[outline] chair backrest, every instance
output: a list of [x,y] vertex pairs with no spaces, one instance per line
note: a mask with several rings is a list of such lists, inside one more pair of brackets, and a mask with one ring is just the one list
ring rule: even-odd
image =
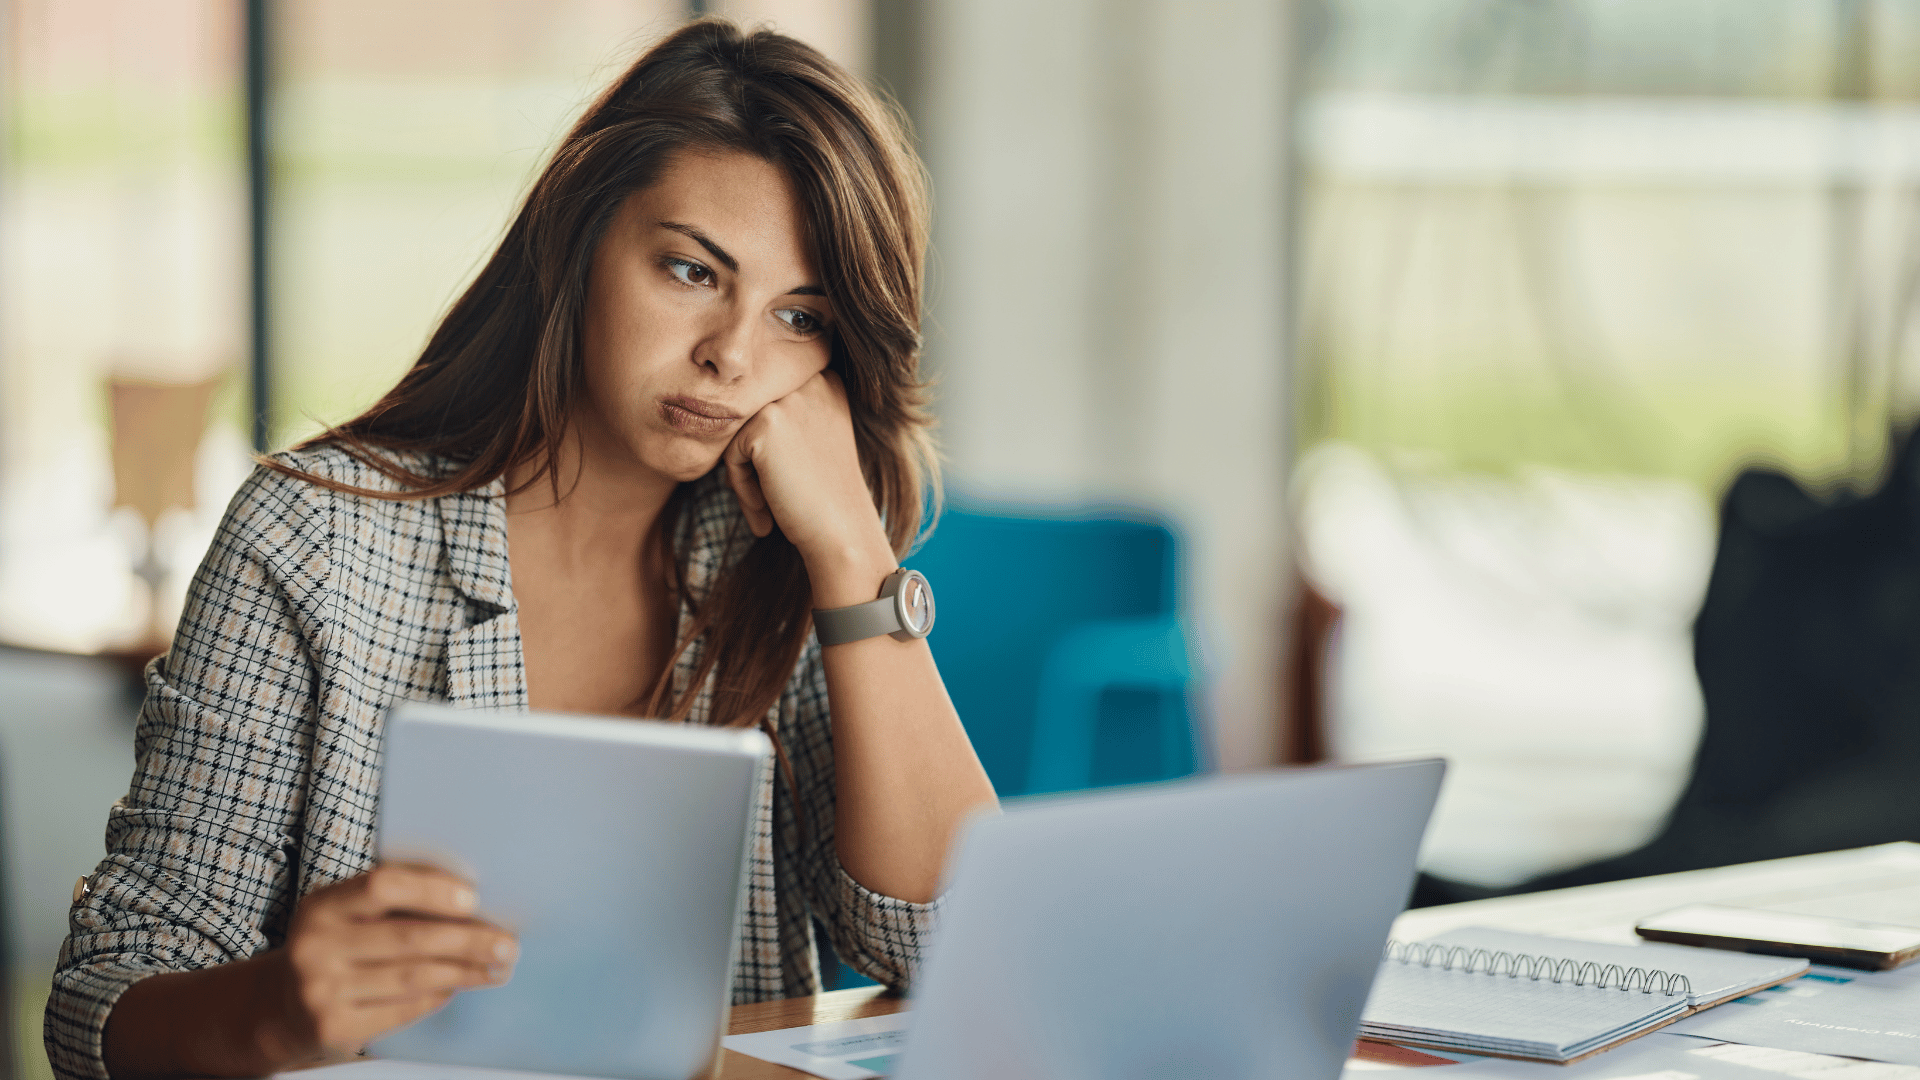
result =
[[[953,701],[1001,795],[1185,775],[1195,768],[1187,671],[1165,654],[1185,648],[1166,640],[1175,612],[1179,543],[1165,523],[1147,514],[1107,509],[1038,510],[953,500],[924,548],[906,561],[929,576],[938,597],[937,625],[930,641]],[[1052,776],[1033,775],[1044,682],[1070,727],[1086,727],[1085,738],[1040,738],[1041,771]],[[1129,665],[1102,647],[1109,644],[1153,662]],[[1064,746],[1064,767],[1050,769],[1047,745]],[[1075,720],[1097,699],[1098,715],[1084,725]]]

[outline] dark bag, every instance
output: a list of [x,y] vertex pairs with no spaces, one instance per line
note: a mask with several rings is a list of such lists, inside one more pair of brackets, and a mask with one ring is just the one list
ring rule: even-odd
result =
[[[1706,721],[1690,781],[1658,837],[1634,852],[1530,881],[1513,892],[1554,888],[1920,838],[1920,439],[1903,439],[1886,483],[1871,495],[1819,498],[1776,470],[1748,469],[1733,482],[1722,506],[1720,539],[1708,588],[1694,631],[1696,667],[1705,699]],[[1422,882],[1419,900],[1438,903],[1487,893],[1431,878]]]

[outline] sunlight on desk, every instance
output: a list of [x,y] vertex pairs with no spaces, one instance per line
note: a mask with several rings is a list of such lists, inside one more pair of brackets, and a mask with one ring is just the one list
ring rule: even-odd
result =
[[1900,842],[1866,848],[1810,855],[1413,910],[1396,920],[1394,937],[1417,941],[1461,926],[1481,926],[1599,941],[1638,943],[1632,927],[1637,920],[1688,903],[1708,903],[1817,916],[1911,925],[1920,922],[1920,843]]

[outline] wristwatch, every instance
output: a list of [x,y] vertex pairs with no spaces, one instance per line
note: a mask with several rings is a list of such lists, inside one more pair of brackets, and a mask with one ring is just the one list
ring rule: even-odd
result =
[[878,599],[863,604],[831,609],[816,609],[813,613],[815,630],[821,646],[835,645],[887,634],[902,642],[926,637],[935,622],[935,607],[933,595],[926,578],[917,571],[901,568],[889,575],[883,582]]

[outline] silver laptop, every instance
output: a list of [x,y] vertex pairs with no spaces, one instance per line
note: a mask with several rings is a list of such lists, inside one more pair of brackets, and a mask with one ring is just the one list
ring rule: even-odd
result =
[[578,1075],[678,1080],[702,1074],[714,1059],[726,1020],[745,889],[750,827],[770,744],[760,732],[573,716],[471,711],[409,702],[388,716],[379,815],[381,858],[425,858],[472,877],[485,915],[519,932],[522,952],[509,985],[457,994],[446,1007],[371,1047],[377,1057]]
[[947,911],[918,983],[908,1037],[895,1080],[1235,1080],[1334,1080],[1347,1060],[1390,927],[1408,899],[1421,837],[1439,791],[1444,763],[1428,760],[1384,765],[1321,768],[1192,782],[1024,807],[973,824],[953,865]]

